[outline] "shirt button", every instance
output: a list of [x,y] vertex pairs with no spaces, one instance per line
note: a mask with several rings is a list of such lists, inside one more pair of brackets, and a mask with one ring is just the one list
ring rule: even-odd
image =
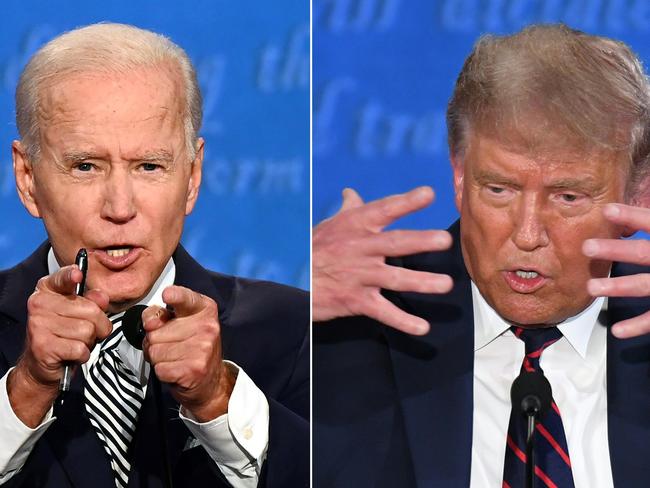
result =
[[243,431],[243,435],[246,440],[250,440],[252,438],[253,434],[252,428],[250,427],[245,427]]

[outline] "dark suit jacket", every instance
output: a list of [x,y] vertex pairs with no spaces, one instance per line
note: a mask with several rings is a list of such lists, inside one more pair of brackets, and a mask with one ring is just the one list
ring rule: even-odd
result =
[[[267,397],[270,405],[270,433],[268,454],[259,486],[276,487],[306,487],[309,479],[309,306],[307,293],[281,285],[220,275],[204,269],[179,246],[174,256],[176,271],[176,284],[190,288],[214,299],[218,303],[224,357],[240,365]],[[36,445],[24,467],[6,486],[63,488],[70,487],[114,488],[108,457],[87,418],[83,402],[83,375],[77,372],[63,406],[56,412],[57,418]],[[10,270],[0,273],[0,375],[17,362],[25,339],[26,303],[39,278],[47,274],[47,252],[50,245],[46,243],[25,261]],[[175,487],[230,486],[202,446],[184,450],[190,434],[178,416],[178,406],[163,383],[163,393]],[[149,385],[134,440],[134,459],[129,487],[162,487],[161,435],[157,425],[157,415],[153,398],[153,388]]]
[[[314,326],[314,477],[317,488],[408,487],[460,488],[469,486],[472,436],[474,337],[470,280],[464,265],[459,244],[459,226],[457,222],[451,229],[455,245],[449,252],[409,256],[396,263],[406,268],[450,274],[456,282],[453,291],[446,295],[429,295],[410,293],[391,294],[390,298],[408,312],[426,318],[431,323],[431,333],[422,337],[409,336],[364,317],[342,319]],[[608,421],[610,455],[615,485],[624,488],[647,487],[650,479],[648,452],[650,445],[650,337],[619,340],[608,333],[607,345]],[[650,309],[649,299],[609,299],[608,324],[637,315]],[[612,276],[627,275],[641,271],[633,266],[614,264]],[[496,447],[506,439],[494,439]]]

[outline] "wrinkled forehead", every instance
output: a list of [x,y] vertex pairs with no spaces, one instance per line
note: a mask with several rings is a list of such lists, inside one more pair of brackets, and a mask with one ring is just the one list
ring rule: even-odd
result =
[[559,127],[546,123],[517,124],[505,122],[486,127],[474,128],[468,132],[465,149],[460,161],[469,161],[468,154],[480,157],[484,153],[486,145],[480,141],[490,141],[492,147],[497,147],[506,152],[518,155],[542,165],[567,164],[574,162],[588,163],[592,166],[622,171],[628,177],[630,173],[631,163],[627,148],[619,149],[591,143],[585,138],[576,138]]
[[41,84],[38,93],[37,115],[41,129],[46,129],[49,124],[63,123],[76,121],[85,122],[101,119],[127,124],[150,118],[160,118],[181,125],[183,114],[183,93],[180,75],[168,66],[148,66],[134,69],[127,73],[107,71],[103,72],[94,71],[64,74],[52,77]]
[[502,146],[520,154],[549,159],[600,159],[628,163],[632,142],[633,120],[615,120],[613,115],[609,120],[601,120],[597,123],[590,119],[588,124],[578,116],[568,118],[566,113],[556,109],[552,101],[530,98],[510,104],[501,103],[487,104],[474,112],[466,122],[466,145],[476,134],[498,141]]

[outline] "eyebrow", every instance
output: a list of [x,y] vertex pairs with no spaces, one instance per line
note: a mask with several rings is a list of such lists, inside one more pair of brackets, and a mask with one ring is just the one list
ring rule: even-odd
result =
[[[146,152],[133,158],[129,158],[129,161],[148,161],[173,162],[174,158],[171,152],[163,149]],[[63,160],[71,163],[82,162],[91,159],[105,159],[105,156],[100,155],[98,152],[84,151],[71,151],[63,153]]]
[[156,161],[173,162],[175,158],[172,153],[163,149],[158,150],[150,151],[143,153],[143,154],[133,158],[130,158],[131,161]]
[[[571,177],[558,179],[544,185],[548,189],[555,190],[579,190],[591,192],[597,191],[601,186],[591,175],[585,175],[580,178],[575,178]],[[490,170],[481,170],[475,176],[476,181],[480,184],[494,184],[507,185],[516,188],[520,188],[520,184],[507,176]]]
[[482,184],[491,183],[501,184],[515,186],[520,186],[515,181],[499,173],[487,170],[481,170],[474,176],[478,183]]
[[582,189],[592,191],[598,189],[600,185],[590,176],[585,176],[581,178],[565,178],[553,181],[552,183],[546,186],[551,189],[557,190],[568,189]]
[[96,153],[85,151],[71,151],[63,153],[63,160],[67,162],[81,162],[90,159],[98,159],[98,154]]

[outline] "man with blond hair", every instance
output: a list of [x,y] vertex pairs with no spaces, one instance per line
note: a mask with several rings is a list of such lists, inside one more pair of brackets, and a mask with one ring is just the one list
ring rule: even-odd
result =
[[[201,123],[201,97],[194,68],[183,50],[161,35],[126,25],[97,24],[67,32],[45,45],[28,61],[16,89],[16,118],[21,139],[12,145],[16,184],[20,199],[30,214],[43,220],[49,238],[30,258],[0,275],[0,483],[9,486],[67,487],[186,486],[302,486],[308,482],[308,303],[306,293],[280,285],[215,274],[204,269],[179,245],[184,219],[194,208],[201,182],[204,142],[198,135]],[[122,332],[124,314],[141,315],[145,336],[140,350]],[[88,271],[86,279],[75,261],[79,249],[87,250]],[[65,370],[75,375],[65,396],[58,390]],[[160,387],[160,404],[153,393]]]
[[383,231],[393,220],[432,203],[434,193],[427,187],[365,204],[354,190],[346,189],[340,213],[318,225],[313,234],[313,319],[321,322],[314,330],[315,473],[318,487],[517,487],[526,486],[526,421],[510,398],[510,387],[517,376],[544,375],[552,387],[552,406],[539,421],[534,433],[535,451],[533,471],[537,487],[643,487],[650,478],[645,452],[650,442],[650,338],[650,273],[650,242],[619,239],[641,229],[650,230],[648,179],[650,172],[650,89],[639,61],[625,44],[558,25],[539,25],[508,36],[481,37],[461,70],[446,115],[458,221],[447,231]]

